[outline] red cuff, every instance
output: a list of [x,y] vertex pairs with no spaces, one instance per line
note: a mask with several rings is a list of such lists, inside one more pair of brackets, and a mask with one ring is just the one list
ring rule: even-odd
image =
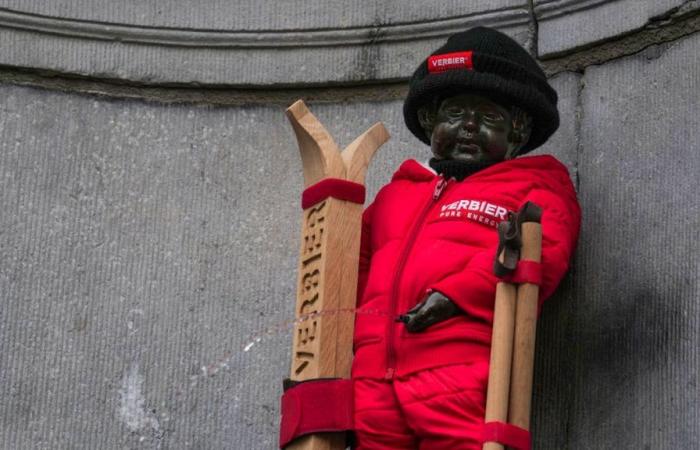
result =
[[482,442],[496,442],[518,450],[531,450],[530,433],[529,431],[511,424],[493,421],[485,423],[482,432]]
[[302,196],[302,209],[306,209],[330,197],[355,203],[363,204],[365,200],[365,195],[366,191],[364,185],[346,180],[334,178],[326,178],[310,186],[303,191]]
[[341,432],[353,429],[353,396],[352,381],[345,379],[323,379],[321,380],[311,380],[302,382],[286,390],[281,399],[280,448],[284,448],[295,439],[303,435],[319,432]]
[[540,286],[542,282],[542,272],[541,263],[529,260],[520,260],[517,265],[516,269],[511,273],[500,278],[504,281],[517,284],[528,283]]

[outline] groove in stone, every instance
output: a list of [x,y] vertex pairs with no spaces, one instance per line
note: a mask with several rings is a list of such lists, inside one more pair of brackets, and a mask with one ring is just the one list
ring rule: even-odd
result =
[[529,19],[521,7],[511,8],[419,22],[359,27],[340,29],[314,29],[267,31],[251,31],[247,30],[225,31],[140,26],[127,24],[105,23],[84,20],[55,18],[0,8],[0,27],[16,29],[40,33],[105,41],[114,41],[162,46],[218,48],[276,48],[321,47],[362,45],[371,43],[396,42],[447,36],[478,23],[484,25],[499,27],[523,24]]
[[550,0],[548,1],[537,1],[534,7],[535,14],[542,19],[549,19],[596,7],[609,2],[611,0]]

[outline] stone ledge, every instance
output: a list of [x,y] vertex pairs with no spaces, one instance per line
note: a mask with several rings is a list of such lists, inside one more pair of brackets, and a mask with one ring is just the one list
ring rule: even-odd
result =
[[523,23],[523,4],[517,8],[426,20],[420,22],[389,24],[370,24],[351,28],[341,27],[334,29],[248,30],[222,30],[157,27],[118,23],[108,23],[71,19],[60,19],[0,9],[0,27],[53,35],[93,40],[161,46],[204,48],[224,48],[256,49],[261,48],[331,47],[379,44],[437,37],[442,38],[463,30],[476,22],[506,26]]
[[501,29],[526,46],[532,40],[528,3],[524,0],[499,1],[483,12],[476,7],[462,8],[462,13],[445,17],[437,2],[427,4],[424,18],[418,20],[411,8],[403,15],[390,11],[363,23],[356,18],[348,22],[343,17],[319,18],[317,23],[302,21],[308,27],[260,29],[262,17],[251,17],[252,26],[235,30],[192,27],[201,23],[184,20],[171,26],[108,22],[0,8],[0,38],[4,44],[0,51],[0,65],[55,72],[93,78],[125,80],[134,83],[244,86],[300,86],[312,84],[337,83],[355,84],[370,81],[388,81],[406,78],[425,55],[455,32],[477,25],[485,25]]
[[700,11],[695,11],[690,14],[657,22],[642,29],[598,43],[586,48],[542,61],[543,68],[547,74],[551,75],[565,71],[581,72],[588,66],[603,64],[610,61],[634,54],[654,45],[662,45],[685,37],[700,31]]
[[195,2],[183,0],[172,0],[165,2],[93,0],[0,0],[0,9],[34,16],[71,22],[82,21],[112,25],[132,25],[158,29],[167,28],[187,30],[230,31],[234,30],[255,32],[332,30],[429,22],[527,7],[527,0],[483,0],[475,1],[453,0],[426,0],[419,2],[407,2],[403,0],[286,0],[282,1],[260,0],[199,0]]
[[[53,71],[25,69],[0,65],[0,83],[29,86],[51,90],[125,99],[136,99],[167,104],[183,103],[220,106],[271,105],[287,106],[300,98],[309,103],[349,103],[387,101],[406,98],[407,86],[405,79],[384,81],[372,83],[309,83],[299,86],[290,85],[261,88],[249,87],[234,87],[222,85],[195,86],[189,85],[151,85],[110,78],[97,79],[88,77],[72,76]],[[540,62],[546,74],[551,77],[562,72],[583,72],[587,67],[604,63],[637,53],[650,47],[662,46],[700,31],[700,13],[694,13],[682,17],[660,22],[646,28],[600,44],[556,58]]]
[[538,25],[538,57],[545,59],[560,56],[628,33],[641,28],[647,24],[655,22],[659,17],[669,16],[677,12],[684,14],[700,7],[697,1],[667,0],[616,0],[612,1],[590,0],[542,0],[534,2],[534,12]]

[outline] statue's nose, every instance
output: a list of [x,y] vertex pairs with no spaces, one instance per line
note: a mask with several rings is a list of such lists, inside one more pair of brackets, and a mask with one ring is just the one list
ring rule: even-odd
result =
[[478,125],[476,121],[475,115],[471,115],[467,116],[464,118],[463,127],[466,131],[471,132],[476,132],[478,129]]

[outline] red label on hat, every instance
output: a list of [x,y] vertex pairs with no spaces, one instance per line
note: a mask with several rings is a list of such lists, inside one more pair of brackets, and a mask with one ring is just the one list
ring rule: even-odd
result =
[[428,69],[430,73],[437,73],[455,69],[464,69],[473,70],[472,55],[472,51],[468,51],[464,52],[457,52],[430,56],[428,59]]

